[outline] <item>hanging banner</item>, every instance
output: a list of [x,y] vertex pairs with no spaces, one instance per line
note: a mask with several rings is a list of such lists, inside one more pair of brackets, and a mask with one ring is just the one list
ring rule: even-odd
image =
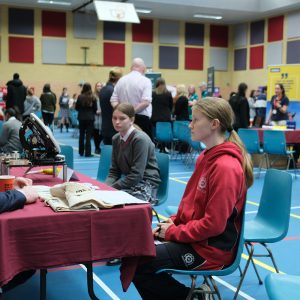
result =
[[271,98],[275,93],[275,85],[280,83],[284,86],[286,94],[289,100],[296,101],[300,101],[300,65],[279,65],[277,66],[268,66],[268,80],[267,99],[271,99]]

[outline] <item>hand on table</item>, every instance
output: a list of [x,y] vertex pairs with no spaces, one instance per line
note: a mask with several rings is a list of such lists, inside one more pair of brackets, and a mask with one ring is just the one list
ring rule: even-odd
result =
[[28,178],[20,177],[16,177],[14,182],[14,186],[17,190],[19,188],[23,188],[25,186],[32,186],[32,180]]
[[35,189],[31,186],[23,186],[22,188],[16,189],[20,192],[23,193],[26,198],[26,204],[34,203],[39,197],[39,196]]

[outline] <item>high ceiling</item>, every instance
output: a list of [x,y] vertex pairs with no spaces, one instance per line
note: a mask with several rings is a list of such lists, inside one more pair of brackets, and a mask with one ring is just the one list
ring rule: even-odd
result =
[[[136,8],[152,9],[152,13],[147,15],[139,14],[140,17],[147,17],[163,19],[174,19],[179,20],[204,22],[209,20],[203,19],[197,19],[192,16],[197,13],[199,14],[220,15],[224,18],[221,20],[214,20],[210,22],[218,23],[233,24],[252,20],[256,20],[268,16],[273,16],[298,9],[300,9],[300,1],[292,0],[184,0],[153,0],[149,1],[141,0],[125,0],[121,1],[109,0],[108,1],[133,3]],[[7,4],[11,6],[28,7],[29,8],[37,7],[47,9],[71,11],[90,1],[88,0],[53,0],[57,2],[62,1],[71,3],[71,6],[64,6],[53,4],[41,4],[37,3],[37,0],[0,0],[0,4]],[[94,6],[93,2],[80,11],[94,11]]]

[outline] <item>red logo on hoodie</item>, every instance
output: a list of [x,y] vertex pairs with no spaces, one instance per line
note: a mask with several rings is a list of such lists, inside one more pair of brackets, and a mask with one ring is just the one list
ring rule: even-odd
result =
[[206,177],[204,177],[202,176],[199,181],[198,184],[198,189],[202,191],[202,192],[206,192],[206,186],[207,184]]

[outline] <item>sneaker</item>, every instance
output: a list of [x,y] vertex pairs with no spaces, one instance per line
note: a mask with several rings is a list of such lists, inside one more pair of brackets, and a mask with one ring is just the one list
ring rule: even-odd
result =
[[112,259],[108,261],[107,261],[106,265],[109,266],[113,266],[121,264],[121,259],[115,258],[116,259]]
[[208,294],[208,292],[212,292],[211,288],[206,284],[202,284],[200,287],[195,289],[192,295],[191,299],[194,300],[212,300],[213,298],[212,294]]

